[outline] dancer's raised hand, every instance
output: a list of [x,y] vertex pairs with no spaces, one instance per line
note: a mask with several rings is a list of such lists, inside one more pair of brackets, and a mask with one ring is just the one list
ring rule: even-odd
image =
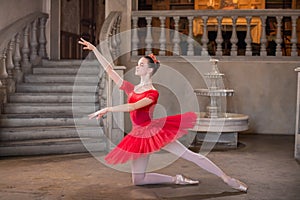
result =
[[86,50],[94,50],[96,47],[89,42],[85,40],[82,38],[79,39],[82,41],[78,41],[79,44],[84,45],[83,49]]
[[109,110],[106,106],[106,108],[104,108],[89,115],[89,119],[95,118],[96,116],[96,119],[99,119],[108,112],[109,112]]

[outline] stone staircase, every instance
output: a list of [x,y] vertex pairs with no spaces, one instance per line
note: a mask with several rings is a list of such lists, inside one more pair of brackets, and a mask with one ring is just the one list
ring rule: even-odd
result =
[[97,120],[89,120],[87,115],[99,109],[98,93],[99,71],[98,63],[94,61],[71,60],[65,61],[49,61],[43,60],[42,65],[33,67],[33,73],[24,76],[24,82],[16,85],[16,92],[8,97],[8,102],[4,106],[4,110],[0,117],[0,156],[32,155],[51,154],[59,154],[85,152],[88,150],[97,151],[103,151],[106,147],[105,137],[102,128]]

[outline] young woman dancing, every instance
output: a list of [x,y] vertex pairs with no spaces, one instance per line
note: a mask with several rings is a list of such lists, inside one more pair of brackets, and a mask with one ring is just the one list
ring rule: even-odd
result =
[[140,76],[140,83],[136,86],[124,80],[114,71],[113,67],[96,48],[95,46],[81,38],[80,44],[84,45],[83,49],[85,49],[93,51],[98,60],[110,77],[120,89],[125,91],[128,96],[128,103],[112,107],[107,107],[100,110],[89,115],[90,119],[95,118],[99,119],[108,112],[130,112],[130,117],[133,125],[130,133],[124,137],[122,141],[104,158],[108,164],[117,164],[124,163],[131,160],[132,164],[132,180],[134,185],[159,184],[164,184],[169,183],[185,185],[190,184],[198,184],[198,181],[186,178],[181,175],[171,176],[155,173],[146,173],[149,156],[154,152],[163,149],[182,158],[192,162],[207,171],[214,174],[219,177],[227,184],[233,188],[243,192],[247,192],[247,186],[243,183],[227,175],[218,167],[205,156],[192,152],[183,145],[177,139],[188,133],[188,129],[192,128],[196,124],[197,115],[193,112],[189,112],[177,115],[156,119],[152,119],[153,109],[157,102],[159,93],[153,86],[151,78],[160,66],[159,62],[153,54],[140,58],[136,67],[135,75]]

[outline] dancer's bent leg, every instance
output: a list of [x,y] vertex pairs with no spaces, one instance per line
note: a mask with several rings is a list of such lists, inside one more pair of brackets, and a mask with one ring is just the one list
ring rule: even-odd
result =
[[200,154],[195,153],[186,148],[185,146],[178,141],[177,140],[165,146],[163,149],[169,152],[178,156],[194,163],[207,171],[216,175],[221,178],[226,174],[222,171],[222,170],[206,157]]
[[153,184],[157,184],[174,183],[175,181],[174,177],[166,175],[155,173],[146,173],[146,170],[149,159],[149,155],[142,157],[132,161],[132,180],[134,185],[140,185]]
[[233,188],[242,191],[247,191],[247,186],[239,181],[226,175],[222,170],[206,157],[200,154],[195,153],[186,148],[186,147],[177,140],[165,146],[163,149],[178,156],[194,163],[205,170],[218,176],[219,177],[226,183]]

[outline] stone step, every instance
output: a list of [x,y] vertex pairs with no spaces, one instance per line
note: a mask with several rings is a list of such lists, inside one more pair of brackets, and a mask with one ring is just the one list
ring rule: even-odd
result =
[[42,155],[45,154],[59,154],[87,152],[87,149],[95,151],[102,151],[106,150],[106,143],[103,128],[99,126],[100,120],[89,120],[87,115],[98,109],[99,105],[98,101],[98,75],[103,71],[98,62],[94,60],[90,61],[82,60],[66,60],[54,61],[42,60],[42,66],[33,66],[33,74],[23,76],[25,82],[16,86],[16,93],[8,95],[8,102],[4,106],[4,111],[0,116],[0,156]]
[[81,84],[76,85],[64,83],[63,84],[53,83],[45,84],[47,83],[42,84],[32,83],[27,83],[25,84],[21,84],[17,85],[16,90],[16,92],[20,92],[23,93],[27,92],[32,93],[37,92],[44,93],[48,92],[53,93],[60,93],[58,92],[66,93],[70,93],[74,92],[75,94],[73,95],[76,95],[78,93],[91,93],[87,95],[93,95],[92,93],[94,93],[98,92],[98,88],[97,85],[91,84],[92,85],[84,84],[85,85]]
[[86,75],[87,74],[98,74],[102,69],[99,65],[98,61],[94,60],[90,61],[82,60],[69,60],[51,61],[43,60],[42,65],[43,66],[37,66],[33,68],[33,74],[82,74]]
[[21,127],[5,128],[1,128],[1,136],[0,141],[4,142],[13,141],[37,140],[46,139],[72,138],[88,138],[100,138],[104,136],[103,129],[102,127],[98,126],[85,126],[87,127],[82,126],[78,127],[70,126],[50,126],[46,127]]
[[36,67],[34,68],[33,69],[33,74],[68,74],[72,75],[81,74],[90,74],[90,75],[94,74],[98,74],[99,72],[99,70],[98,69],[82,70],[80,72],[78,68],[70,67],[58,68],[60,67]]
[[98,61],[95,59],[89,59],[91,60],[84,59],[86,60],[72,59],[52,60],[48,60],[44,59],[43,61],[42,59],[42,66],[48,67],[49,66],[56,67],[67,66],[71,67],[88,66],[96,66],[98,67],[100,65]]
[[20,114],[29,114],[50,113],[56,113],[59,115],[58,116],[63,113],[72,115],[73,113],[78,114],[87,115],[99,109],[99,106],[94,103],[73,103],[75,104],[69,103],[6,103],[8,104],[4,104],[4,114],[13,114],[11,113]]
[[99,101],[98,100],[98,96],[94,95],[95,96],[87,96],[86,93],[81,93],[83,94],[77,93],[76,95],[72,93],[16,93],[9,95],[8,99],[10,99],[8,101],[12,103],[40,103],[40,102],[47,103],[63,103],[82,102],[91,103]]
[[71,83],[78,82],[89,83],[93,83],[96,85],[98,84],[99,80],[99,78],[97,74],[93,74],[89,75],[89,74],[83,76],[83,75],[74,76],[57,74],[56,75],[50,74],[35,74],[31,75],[25,75],[24,79],[26,83]]
[[51,116],[44,114],[35,115],[31,114],[4,114],[0,116],[0,127],[30,127],[30,126],[34,127],[55,126],[71,126],[78,125],[93,126],[97,126],[99,125],[98,121],[94,119],[90,120],[88,116],[84,117],[77,117],[73,118],[73,116],[68,116],[63,115],[63,114],[58,117],[54,115]]
[[106,143],[104,138],[65,138],[61,139],[57,139],[37,140],[24,141],[6,142],[0,142],[0,156],[16,156],[37,155],[61,154],[76,153],[81,153],[90,151],[95,152],[104,151],[106,148]]

